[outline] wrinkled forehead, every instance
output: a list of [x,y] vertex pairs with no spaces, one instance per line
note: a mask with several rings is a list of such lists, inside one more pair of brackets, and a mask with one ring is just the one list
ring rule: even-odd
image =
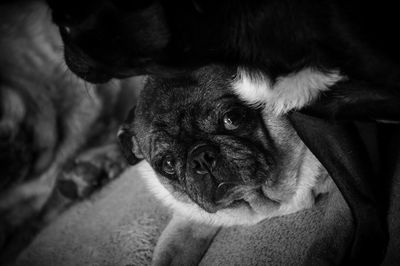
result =
[[231,82],[232,72],[226,69],[218,67],[208,67],[197,71],[190,75],[173,78],[150,78],[142,92],[139,100],[137,114],[147,122],[165,118],[168,121],[171,117],[179,115],[178,112],[184,112],[195,111],[200,108],[204,108],[211,105],[218,99],[228,95],[233,95]]

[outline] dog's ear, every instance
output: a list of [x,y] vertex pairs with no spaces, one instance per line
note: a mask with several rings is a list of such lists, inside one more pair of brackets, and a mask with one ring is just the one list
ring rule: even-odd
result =
[[134,165],[144,158],[140,149],[134,132],[132,128],[132,123],[134,120],[135,106],[129,112],[128,116],[125,121],[120,127],[118,133],[118,137],[122,152],[129,164]]

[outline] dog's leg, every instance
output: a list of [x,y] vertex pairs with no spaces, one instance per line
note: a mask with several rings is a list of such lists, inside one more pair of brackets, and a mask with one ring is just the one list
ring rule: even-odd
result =
[[219,230],[219,227],[202,224],[198,224],[175,213],[172,219],[163,232],[154,251],[152,265],[156,266],[167,265],[198,265],[211,243],[213,239]]

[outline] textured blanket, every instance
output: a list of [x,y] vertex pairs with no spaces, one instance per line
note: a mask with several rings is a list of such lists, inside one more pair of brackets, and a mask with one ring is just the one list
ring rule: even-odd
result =
[[[170,218],[169,211],[149,193],[140,177],[142,171],[149,167],[143,162],[124,172],[121,177],[90,199],[74,206],[43,231],[21,255],[17,261],[17,265],[148,265],[157,240]],[[336,191],[321,198],[313,208],[287,216],[264,221],[254,226],[249,227],[237,226],[221,230],[214,239],[208,251],[203,258],[201,265],[313,265],[319,265],[336,263],[342,259],[352,237],[352,223],[350,211],[340,193]]]

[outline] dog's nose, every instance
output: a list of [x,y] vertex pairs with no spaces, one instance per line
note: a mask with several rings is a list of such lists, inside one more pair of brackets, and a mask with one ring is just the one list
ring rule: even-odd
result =
[[209,173],[213,171],[215,167],[217,162],[218,150],[215,146],[207,144],[199,144],[192,148],[189,154],[190,164],[193,170],[198,174],[204,174]]

